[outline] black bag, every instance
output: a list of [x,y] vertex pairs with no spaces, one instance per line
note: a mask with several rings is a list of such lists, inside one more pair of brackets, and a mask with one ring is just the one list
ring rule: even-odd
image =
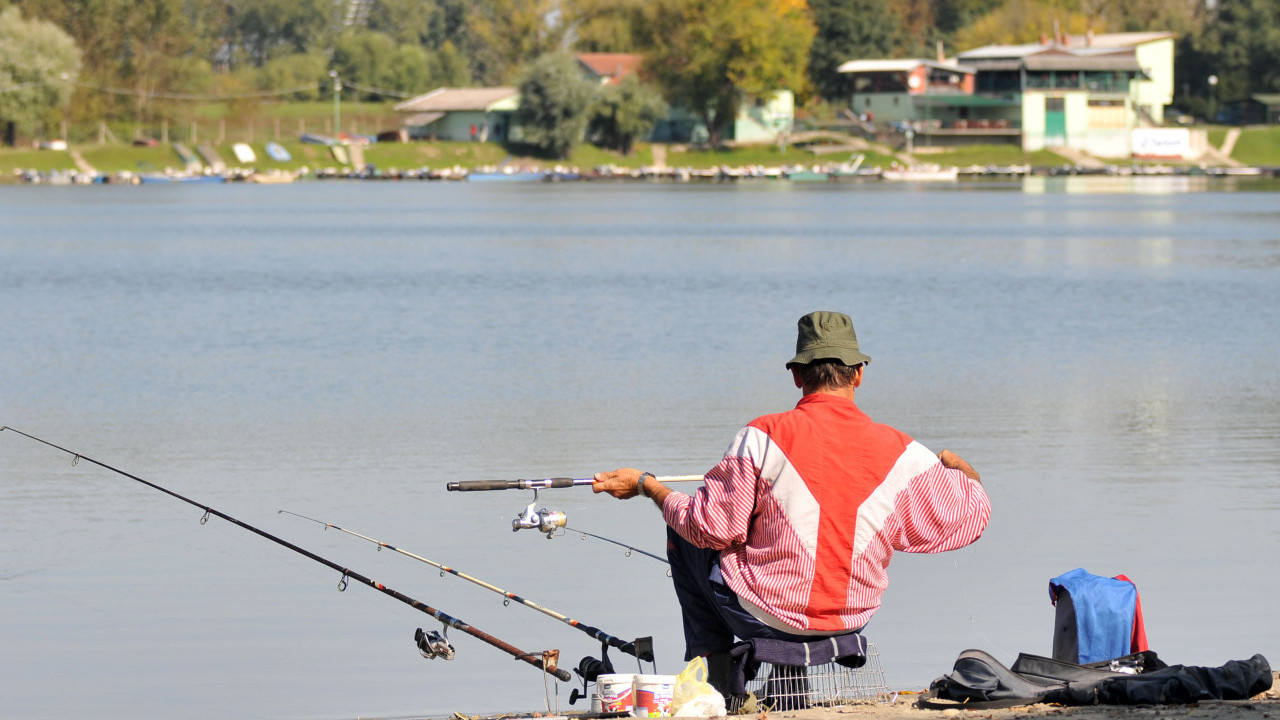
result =
[[981,650],[966,650],[959,655],[952,672],[936,679],[918,701],[920,707],[936,709],[962,708],[969,709],[1001,708],[1045,702],[1073,705],[1100,704],[1126,705],[1149,704],[1183,704],[1213,699],[1230,700],[1246,699],[1269,689],[1273,683],[1271,669],[1265,658],[1259,654],[1246,661],[1231,661],[1218,668],[1167,666],[1151,650],[1091,665],[1077,665],[1039,656],[1022,654],[1009,669]]

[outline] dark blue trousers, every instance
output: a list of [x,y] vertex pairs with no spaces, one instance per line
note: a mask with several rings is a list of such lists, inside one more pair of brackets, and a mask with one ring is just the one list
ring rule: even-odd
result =
[[719,565],[719,551],[695,547],[668,526],[667,552],[676,594],[681,607],[686,645],[685,661],[714,652],[727,652],[735,642],[735,637],[741,639],[767,638],[798,642],[808,642],[818,638],[785,633],[764,624],[742,608],[735,593],[725,584]]

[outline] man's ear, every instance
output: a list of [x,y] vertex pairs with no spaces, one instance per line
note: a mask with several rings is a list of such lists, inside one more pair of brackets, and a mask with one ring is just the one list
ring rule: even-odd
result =
[[800,375],[796,369],[794,367],[790,368],[790,369],[795,387],[802,390],[803,386],[802,381]]

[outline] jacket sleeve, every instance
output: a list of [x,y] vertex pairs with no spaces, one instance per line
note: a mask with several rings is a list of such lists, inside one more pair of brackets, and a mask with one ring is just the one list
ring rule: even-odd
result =
[[737,435],[722,460],[705,475],[705,484],[691,495],[673,491],[663,502],[663,519],[687,541],[698,547],[721,550],[745,543],[756,504],[760,472],[747,436],[756,431],[745,427]]
[[895,510],[898,517],[898,531],[894,539],[894,548],[905,552],[922,553],[944,552],[966,546],[980,537],[988,522],[991,510],[989,499],[981,483],[969,478],[961,471],[946,467],[938,462],[913,478],[895,499]]

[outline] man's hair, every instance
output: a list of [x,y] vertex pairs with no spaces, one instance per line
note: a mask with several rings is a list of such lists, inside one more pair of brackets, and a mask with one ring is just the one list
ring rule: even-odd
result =
[[852,383],[856,373],[861,364],[852,366],[846,365],[838,359],[823,359],[804,364],[795,363],[789,366],[797,371],[804,388],[812,391],[844,388]]

